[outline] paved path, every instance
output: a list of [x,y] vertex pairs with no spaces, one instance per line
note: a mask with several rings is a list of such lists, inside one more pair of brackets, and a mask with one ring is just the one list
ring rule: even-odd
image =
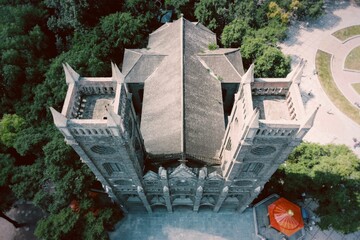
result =
[[[321,49],[335,55],[333,65],[334,78],[337,84],[345,96],[349,98],[350,102],[360,101],[359,97],[349,84],[356,81],[360,83],[360,76],[356,78],[357,73],[353,73],[342,71],[343,63],[347,54],[354,47],[360,44],[360,37],[343,44],[330,34],[345,27],[360,24],[360,7],[350,4],[349,1],[327,1],[326,15],[314,22],[307,24],[303,23],[292,26],[289,31],[289,37],[284,43],[280,44],[283,52],[291,56],[294,66],[301,58],[305,59],[307,63],[304,69],[302,81],[300,87],[301,88],[306,110],[310,111],[320,104],[321,105],[314,123],[313,127],[305,137],[305,141],[315,142],[323,144],[331,143],[340,144],[345,144],[351,148],[360,157],[360,148],[354,149],[353,147],[354,143],[353,138],[360,139],[360,126],[355,123],[335,107],[323,90],[318,80],[317,75],[314,75],[315,67],[315,58],[317,50]],[[312,96],[307,95],[310,91]]]
[[115,232],[110,233],[110,239],[115,240],[188,240],[252,240],[256,239],[254,225],[252,209],[248,209],[243,213],[224,213],[202,212],[198,213],[190,212],[159,213],[147,214],[133,214],[129,215],[122,221],[118,224]]
[[[360,36],[355,37],[350,40],[343,43],[339,40],[333,36],[329,34],[322,40],[322,44],[318,48],[333,55],[333,59],[331,65],[331,69],[334,81],[343,94],[352,104],[356,102],[360,102],[360,95],[355,91],[351,85],[353,83],[360,83],[360,72],[352,72],[344,70],[344,63],[347,55],[356,47],[360,46]],[[358,24],[360,24],[360,15]]]
[[36,227],[37,221],[42,218],[44,214],[42,210],[30,203],[23,203],[19,201],[16,208],[14,207],[8,212],[5,214],[9,217],[15,220],[20,223],[26,223],[26,226],[17,229],[10,223],[4,219],[0,217],[0,240],[37,240],[33,233]]

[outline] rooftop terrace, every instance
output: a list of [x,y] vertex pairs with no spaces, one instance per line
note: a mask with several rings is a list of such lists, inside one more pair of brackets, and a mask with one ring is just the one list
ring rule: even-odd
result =
[[290,120],[290,114],[286,101],[285,96],[253,96],[253,101],[254,107],[258,108],[260,113],[259,119],[275,120]]
[[82,96],[81,100],[82,104],[80,106],[79,111],[80,113],[79,118],[88,119],[106,119],[107,113],[107,109],[111,107],[113,107],[114,94],[103,94],[99,95],[86,95]]

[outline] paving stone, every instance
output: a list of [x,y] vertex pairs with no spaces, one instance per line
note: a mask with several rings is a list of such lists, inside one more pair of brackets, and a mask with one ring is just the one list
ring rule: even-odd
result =
[[177,239],[216,240],[236,240],[240,239],[249,240],[256,239],[254,236],[254,227],[252,211],[253,210],[249,209],[242,214],[236,213],[228,214],[230,213],[191,213],[187,214],[179,213],[167,213],[161,218],[154,218],[147,214],[143,214],[129,215],[117,225],[116,231],[110,233],[110,239],[119,239],[130,240],[135,239],[139,240],[146,239],[177,240]]
[[334,230],[330,236],[331,239],[334,240],[343,240],[344,239],[344,235],[335,231]]

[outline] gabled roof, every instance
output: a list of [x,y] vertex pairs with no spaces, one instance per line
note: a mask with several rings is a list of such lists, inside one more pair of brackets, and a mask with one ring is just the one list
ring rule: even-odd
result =
[[123,73],[125,76],[125,81],[129,83],[138,82],[144,82],[156,69],[164,59],[165,55],[141,49],[137,49],[131,50],[126,49],[125,51],[124,58]]
[[[138,82],[144,82],[144,90],[141,123],[141,129],[146,149],[151,155],[176,154],[182,153],[186,155],[197,156],[202,159],[210,159],[216,156],[217,151],[220,147],[225,128],[222,97],[221,82],[213,76],[203,62],[207,61],[214,72],[224,76],[224,81],[240,82],[243,71],[240,53],[237,49],[226,49],[218,50],[210,54],[202,54],[200,59],[199,53],[207,51],[209,43],[216,43],[216,35],[199,23],[192,23],[181,17],[179,20],[164,25],[150,35],[147,49],[126,50],[124,58],[123,73],[125,77],[125,82],[131,83]],[[225,71],[216,67],[217,62]]]
[[194,174],[189,167],[188,167],[183,163],[182,163],[169,175],[169,179],[174,178],[196,178],[195,172]]
[[203,61],[203,65],[214,73],[217,77],[219,81],[224,82],[235,82],[239,83],[241,81],[241,77],[244,73],[241,57],[239,49],[216,49],[218,50],[207,51],[204,53],[199,54],[199,56]]
[[148,181],[153,180],[160,180],[160,176],[154,172],[150,170],[143,176],[144,181],[145,180],[150,180]]

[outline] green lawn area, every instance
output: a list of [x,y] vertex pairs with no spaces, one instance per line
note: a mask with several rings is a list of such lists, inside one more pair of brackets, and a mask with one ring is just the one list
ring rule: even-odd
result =
[[339,40],[344,41],[349,38],[358,35],[360,35],[360,25],[354,25],[356,26],[352,26],[345,28],[341,29],[333,33],[332,35],[339,39]]
[[360,72],[360,46],[355,48],[347,55],[345,62],[345,68],[348,69],[355,70],[359,70]]
[[343,96],[341,92],[337,87],[333,79],[330,66],[331,60],[331,54],[320,50],[318,50],[316,56],[316,67],[318,74],[319,79],[322,86],[324,90],[330,99],[335,105],[338,108],[345,114],[358,124],[360,125],[360,110],[354,106]]
[[356,83],[352,84],[352,86],[359,95],[360,95],[360,83]]

